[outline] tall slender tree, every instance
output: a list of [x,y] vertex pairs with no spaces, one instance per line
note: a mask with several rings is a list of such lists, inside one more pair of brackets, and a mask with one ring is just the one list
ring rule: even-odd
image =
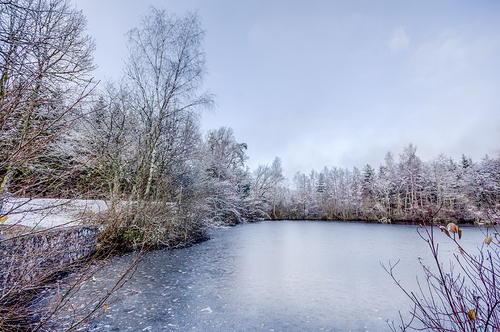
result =
[[127,62],[125,71],[132,95],[132,106],[139,117],[141,134],[140,149],[142,153],[139,165],[136,187],[138,195],[142,197],[150,197],[153,181],[159,177],[158,169],[159,163],[165,158],[159,154],[168,150],[169,139],[173,137],[171,130],[176,128],[175,123],[189,118],[197,111],[212,104],[213,100],[211,94],[199,92],[206,72],[205,57],[202,44],[205,34],[201,27],[200,20],[197,13],[188,13],[181,17],[171,14],[164,10],[151,8],[150,12],[143,18],[141,27],[133,29],[128,33],[129,56]]

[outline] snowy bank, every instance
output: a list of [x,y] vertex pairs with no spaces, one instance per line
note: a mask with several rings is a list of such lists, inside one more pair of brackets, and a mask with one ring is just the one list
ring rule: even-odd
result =
[[101,200],[67,199],[35,198],[36,199],[10,197],[5,199],[1,210],[2,215],[6,214],[8,218],[3,224],[8,225],[20,225],[29,227],[48,228],[60,226],[75,226],[87,224],[89,222],[82,217],[85,212],[91,212],[95,213],[107,210],[107,205],[105,201]]

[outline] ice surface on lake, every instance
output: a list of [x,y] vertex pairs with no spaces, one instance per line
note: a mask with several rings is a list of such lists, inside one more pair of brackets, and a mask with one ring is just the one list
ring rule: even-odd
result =
[[[407,319],[411,304],[379,264],[401,260],[395,271],[397,276],[410,291],[417,291],[415,277],[423,274],[418,257],[427,265],[433,265],[426,243],[418,236],[415,226],[299,221],[277,221],[246,224],[214,231],[212,239],[185,249],[155,251],[148,253],[136,274],[111,303],[108,312],[112,317],[103,316],[97,319],[90,328],[100,331],[139,331],[151,325],[153,331],[233,331],[389,331],[386,320],[399,322],[399,309]],[[89,296],[103,286],[100,282],[109,282],[135,258],[133,254],[119,257],[106,267],[87,291]],[[461,242],[465,248],[473,248],[483,243],[484,237],[476,228],[464,228]],[[449,242],[444,234],[439,231],[440,253],[449,258],[459,250]]]

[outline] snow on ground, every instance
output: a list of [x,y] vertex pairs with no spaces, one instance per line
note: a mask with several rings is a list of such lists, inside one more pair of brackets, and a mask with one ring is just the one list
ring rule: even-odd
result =
[[39,198],[34,199],[9,197],[5,199],[1,212],[2,215],[7,214],[8,219],[1,224],[10,225],[21,225],[31,227],[49,228],[59,226],[71,226],[83,224],[90,221],[83,218],[82,214],[86,212],[99,212],[107,209],[106,202],[101,200],[67,199],[61,199]]

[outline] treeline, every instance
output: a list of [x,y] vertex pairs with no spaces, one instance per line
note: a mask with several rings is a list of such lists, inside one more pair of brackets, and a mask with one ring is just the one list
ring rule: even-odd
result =
[[279,184],[266,199],[270,204],[269,213],[276,219],[360,220],[386,222],[402,221],[406,222],[417,221],[431,218],[435,220],[465,223],[488,221],[498,221],[499,216],[489,213],[498,210],[500,199],[500,158],[493,159],[486,156],[480,162],[473,162],[470,157],[463,156],[458,162],[443,155],[425,163],[416,155],[416,147],[409,144],[396,161],[392,153],[387,153],[384,163],[375,169],[368,164],[360,170],[356,168],[351,170],[334,167],[330,168],[325,167],[321,172],[312,171],[308,176],[299,172],[294,176],[291,188]]

